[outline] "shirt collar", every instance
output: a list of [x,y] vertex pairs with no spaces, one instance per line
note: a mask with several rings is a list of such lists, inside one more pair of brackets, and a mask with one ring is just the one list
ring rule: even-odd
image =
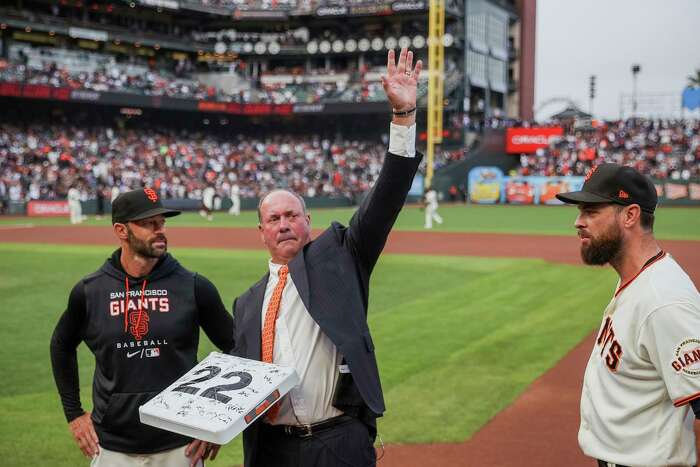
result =
[[278,278],[279,276],[279,272],[280,268],[284,265],[280,264],[274,263],[272,259],[269,259],[268,264],[270,275],[271,277]]

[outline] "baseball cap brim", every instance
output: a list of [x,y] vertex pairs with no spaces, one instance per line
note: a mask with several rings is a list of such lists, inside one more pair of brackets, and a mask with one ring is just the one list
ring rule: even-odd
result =
[[576,191],[574,192],[569,192],[556,194],[556,198],[565,203],[569,204],[592,203],[590,204],[603,203],[618,203],[616,200],[592,193],[584,191]]
[[118,222],[122,222],[136,221],[159,215],[163,215],[165,217],[173,217],[181,214],[181,211],[161,207],[159,208],[155,208],[144,212],[138,215],[131,217],[127,219],[122,219]]

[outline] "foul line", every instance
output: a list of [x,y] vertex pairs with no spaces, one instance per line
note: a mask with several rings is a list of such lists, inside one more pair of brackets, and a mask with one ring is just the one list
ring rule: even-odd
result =
[[27,223],[25,224],[5,225],[0,225],[0,230],[8,230],[27,229],[34,228],[35,224],[31,223]]

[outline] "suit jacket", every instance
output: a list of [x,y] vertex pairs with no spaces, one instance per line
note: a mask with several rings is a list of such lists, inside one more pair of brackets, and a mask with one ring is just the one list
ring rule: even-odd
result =
[[[404,203],[422,156],[418,154],[412,158],[402,157],[387,153],[384,164],[374,185],[346,227],[336,222],[303,248],[288,265],[290,274],[305,307],[324,333],[335,345],[350,369],[350,374],[341,374],[335,391],[334,406],[345,412],[358,416],[371,427],[385,409],[373,344],[366,318],[367,314],[370,275],[386,242],[389,233]],[[269,277],[269,273],[234,301],[234,355],[255,360],[261,360],[261,319],[265,288]],[[243,432],[245,467],[254,465],[256,455],[259,424],[259,420]]]

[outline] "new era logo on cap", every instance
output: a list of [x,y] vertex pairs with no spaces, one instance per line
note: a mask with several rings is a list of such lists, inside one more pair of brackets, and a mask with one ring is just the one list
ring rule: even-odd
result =
[[156,191],[151,188],[144,188],[122,193],[116,198],[112,204],[112,224],[139,220],[158,215],[162,215],[168,217],[179,215],[180,211],[163,207],[161,200]]
[[565,203],[575,204],[584,203],[613,203],[625,205],[637,204],[644,212],[653,213],[658,200],[656,191],[653,182],[633,168],[612,163],[605,163],[594,167],[586,176],[582,189],[579,191],[556,194],[557,198]]

